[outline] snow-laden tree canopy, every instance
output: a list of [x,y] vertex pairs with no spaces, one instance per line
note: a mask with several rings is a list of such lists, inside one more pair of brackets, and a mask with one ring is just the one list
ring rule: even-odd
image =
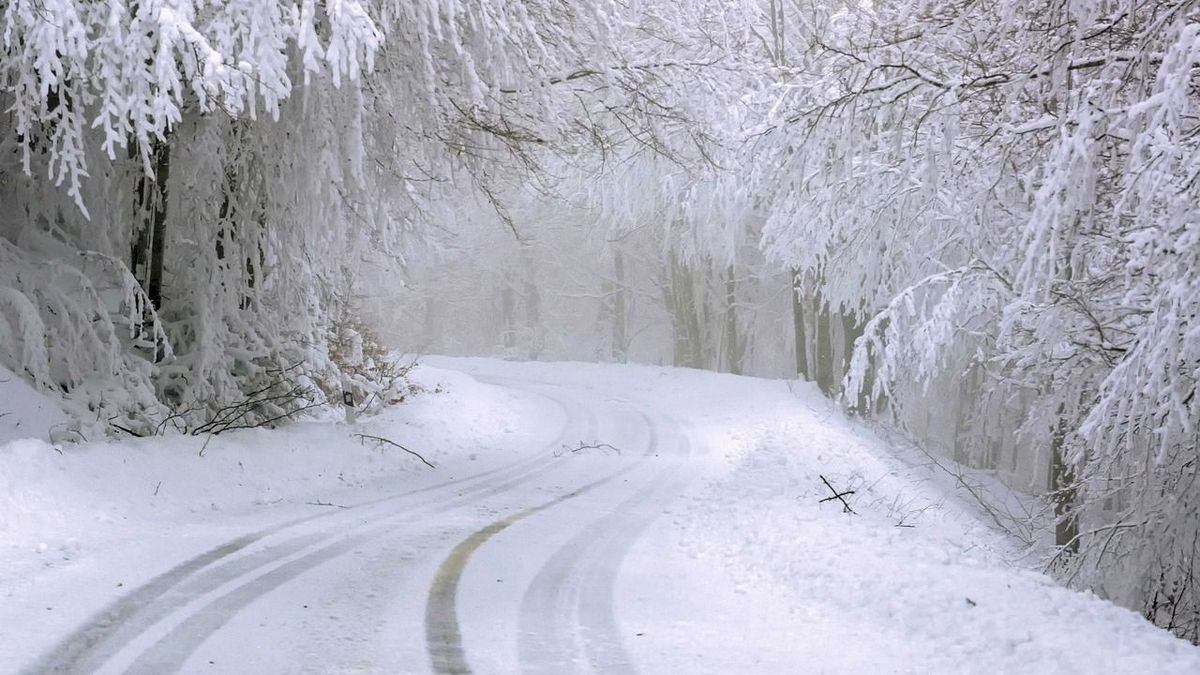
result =
[[[898,424],[930,442],[940,434],[958,459],[1005,471],[1028,488],[1051,491],[1065,573],[1195,639],[1200,622],[1194,579],[1200,516],[1195,500],[1200,404],[1195,394],[1200,374],[1200,268],[1196,264],[1200,110],[1195,78],[1200,61],[1200,8],[1193,2],[982,3],[956,0],[918,0],[809,8],[794,13],[781,84],[761,93],[769,105],[758,143],[772,158],[755,163],[772,198],[765,235],[766,250],[801,272],[807,289],[836,311],[859,315],[865,323],[846,382],[849,394],[875,400]],[[957,409],[953,422],[930,428],[930,409]]]
[[164,414],[157,405],[203,414],[271,383],[300,363],[301,379],[328,394],[339,387],[338,364],[329,361],[331,321],[349,311],[360,259],[399,261],[456,191],[477,189],[493,201],[499,173],[529,171],[551,156],[635,146],[685,157],[703,140],[676,131],[685,123],[663,74],[698,67],[705,50],[692,50],[686,60],[655,35],[653,14],[617,3],[384,1],[270,2],[22,0],[6,4],[1,15],[4,134],[3,312],[0,333],[6,364],[100,415],[143,430]]

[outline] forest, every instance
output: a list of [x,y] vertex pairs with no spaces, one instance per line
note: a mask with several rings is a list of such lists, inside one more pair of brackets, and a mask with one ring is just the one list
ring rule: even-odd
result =
[[811,382],[851,414],[955,467],[983,471],[1042,506],[1025,513],[990,504],[995,523],[1033,544],[1051,542],[1039,563],[1067,586],[1093,591],[1189,641],[1200,644],[1200,398],[1200,3],[1195,0],[280,0],[3,0],[0,11],[0,365],[64,406],[80,439],[211,433],[275,423],[350,399],[366,410],[404,397],[406,365],[387,353],[487,354],[522,360],[637,362]]

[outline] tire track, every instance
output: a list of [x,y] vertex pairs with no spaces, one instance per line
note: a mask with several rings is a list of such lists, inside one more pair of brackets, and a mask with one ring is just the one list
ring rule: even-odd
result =
[[[362,537],[346,537],[341,522],[366,519],[366,527],[413,516],[409,510],[442,503],[444,511],[506,491],[547,470],[546,456],[541,450],[525,458],[457,480],[452,479],[399,494],[368,501],[341,512],[305,516],[231,540],[178,565],[111,603],[45,653],[26,673],[90,673],[104,665],[155,626],[188,609],[193,603],[237,579],[274,567],[286,569],[293,573],[269,571],[271,581],[291,577],[353,547]],[[599,424],[592,413],[570,399],[532,392],[562,407],[566,419],[558,438],[547,447],[554,447],[571,436],[572,429],[581,424],[591,433]],[[247,553],[257,545],[315,523],[324,526],[324,531],[302,535]],[[233,589],[249,601],[263,593],[252,594],[253,580]],[[335,542],[316,548],[295,561],[286,559],[331,538]],[[236,603],[225,601],[217,615],[226,616]],[[210,627],[211,623],[195,620],[191,628]],[[459,494],[448,497],[442,493],[459,488]],[[414,504],[405,501],[428,495]],[[209,604],[222,598],[210,598]]]
[[[439,503],[422,511],[407,511],[373,521],[347,535],[291,558],[271,561],[276,565],[256,569],[261,573],[230,588],[216,590],[216,597],[174,626],[133,661],[125,672],[141,675],[155,675],[178,670],[205,640],[228,622],[233,616],[259,598],[312,569],[374,541],[400,523],[418,517],[436,515],[478,502],[480,494],[476,493],[445,503]],[[530,475],[517,477],[482,494],[483,498],[500,494],[526,483]]]
[[661,505],[679,495],[692,477],[685,463],[691,452],[688,435],[679,433],[676,461],[654,475],[653,479],[609,514],[592,523],[555,552],[538,573],[525,593],[520,609],[518,651],[522,673],[558,673],[578,671],[584,662],[599,673],[632,673],[634,669],[616,626],[613,597],[615,582],[623,560],[640,536],[661,514]]
[[640,461],[618,470],[568,493],[487,525],[460,542],[445,559],[439,568],[427,599],[425,619],[427,650],[434,673],[459,675],[472,672],[464,652],[457,608],[457,594],[460,581],[471,556],[492,537],[516,523],[609,483],[639,468],[646,457],[651,456],[658,445],[656,428],[645,415],[639,413],[649,429],[649,441]]
[[579,496],[613,480],[637,467],[630,466],[549,501],[488,525],[474,533],[455,547],[439,568],[428,597],[425,616],[427,650],[435,673],[460,675],[472,672],[467,663],[463,649],[457,611],[457,590],[464,569],[472,554],[493,536],[517,522],[568,500]]

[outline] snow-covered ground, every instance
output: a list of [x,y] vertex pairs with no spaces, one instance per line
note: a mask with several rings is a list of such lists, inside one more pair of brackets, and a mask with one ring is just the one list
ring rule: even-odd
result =
[[0,365],[0,445],[13,440],[28,438],[35,438],[49,441],[52,434],[70,427],[68,420],[56,404],[38,394],[36,390],[2,365]]
[[[1069,591],[1016,563],[1019,551],[920,461],[849,422],[806,386],[678,369],[430,358],[415,374],[428,393],[355,426],[326,420],[205,438],[175,437],[51,447],[46,431],[59,422],[33,393],[0,376],[0,396],[17,413],[0,419],[0,672],[453,672],[469,666],[476,672],[949,673],[1200,673],[1200,650],[1095,596]],[[400,449],[353,434],[385,437],[425,456],[434,470]],[[846,495],[854,514],[845,513],[821,477]]]

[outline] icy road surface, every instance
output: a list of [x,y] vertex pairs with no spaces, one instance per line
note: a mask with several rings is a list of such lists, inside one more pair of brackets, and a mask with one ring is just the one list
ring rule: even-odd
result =
[[[433,392],[357,426],[317,423],[205,439],[169,438],[55,450],[41,442],[18,441],[0,447],[0,671],[39,673],[856,673],[1200,673],[1200,650],[1095,597],[1062,589],[1040,574],[1014,566],[1018,549],[940,483],[932,469],[852,425],[806,389],[791,391],[784,383],[661,368],[523,364],[438,359],[419,376]],[[369,436],[385,437],[423,454],[438,467],[431,470],[395,448],[371,443]],[[822,477],[850,494],[853,515],[831,501]]]

